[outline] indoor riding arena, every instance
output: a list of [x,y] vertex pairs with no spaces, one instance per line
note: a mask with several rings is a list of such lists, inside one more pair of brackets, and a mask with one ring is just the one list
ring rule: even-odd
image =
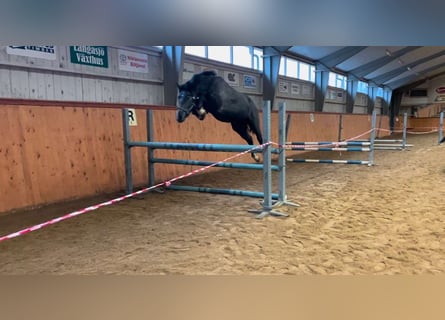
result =
[[[42,274],[51,275],[167,275],[395,275],[440,274],[445,271],[444,211],[445,143],[440,143],[443,133],[445,79],[442,68],[431,69],[431,63],[422,71],[429,79],[426,84],[390,64],[399,57],[407,63],[425,60],[442,47],[312,47],[313,52],[296,47],[256,47],[246,51],[261,56],[262,68],[243,66],[194,55],[191,47],[0,46],[0,54],[0,274],[6,275]],[[258,152],[260,162],[255,162],[250,155],[251,147],[232,128],[230,123],[219,121],[209,111],[202,122],[192,114],[182,123],[176,121],[178,85],[191,80],[194,74],[213,69],[234,89],[249,96],[257,106],[262,132],[270,125],[270,137]],[[226,146],[217,151],[204,147],[200,149],[147,147],[152,141],[173,144]],[[285,74],[293,62],[308,67],[308,76]],[[206,192],[175,190],[171,186],[195,186]],[[265,205],[276,193],[283,202],[273,200],[273,209]],[[265,210],[268,214],[261,218],[249,210]],[[269,120],[266,114],[267,102],[272,103]],[[363,143],[363,147],[348,147],[354,142]],[[230,163],[230,167],[217,167],[216,163]],[[285,105],[285,122],[279,109]],[[265,150],[271,152],[271,164],[267,165],[268,156]],[[132,145],[126,140],[147,142]],[[191,160],[201,161],[200,165],[191,164]],[[272,195],[266,192],[270,182]],[[279,64],[287,68],[270,68]]]

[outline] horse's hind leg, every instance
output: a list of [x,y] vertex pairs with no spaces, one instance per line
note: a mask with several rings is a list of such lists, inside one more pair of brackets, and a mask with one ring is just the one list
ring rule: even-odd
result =
[[260,145],[264,143],[263,139],[259,124],[258,119],[257,119],[253,121],[252,120],[249,122],[249,126],[252,133],[255,134]]
[[[254,145],[253,140],[251,136],[248,132],[248,127],[247,123],[232,122],[231,125],[234,131],[238,133],[249,145]],[[260,160],[260,159],[255,153],[251,153],[252,158],[257,162],[261,161]]]

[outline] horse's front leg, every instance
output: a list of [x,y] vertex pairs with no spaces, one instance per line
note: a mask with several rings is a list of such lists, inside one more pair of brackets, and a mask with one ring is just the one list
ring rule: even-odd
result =
[[[233,130],[239,134],[249,145],[254,145],[253,140],[251,136],[248,132],[248,128],[247,124],[243,123],[231,123]],[[256,162],[260,162],[260,157],[256,154],[257,153],[251,152],[251,156]]]

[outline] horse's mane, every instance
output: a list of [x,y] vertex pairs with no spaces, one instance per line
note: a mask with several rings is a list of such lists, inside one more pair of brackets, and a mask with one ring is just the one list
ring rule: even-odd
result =
[[215,70],[206,70],[208,71],[204,71],[198,75],[207,76],[217,76],[217,74]]
[[194,90],[204,82],[205,83],[209,83],[209,77],[217,77],[217,75],[216,71],[212,70],[207,70],[197,74],[196,74],[187,82],[182,86],[190,90]]

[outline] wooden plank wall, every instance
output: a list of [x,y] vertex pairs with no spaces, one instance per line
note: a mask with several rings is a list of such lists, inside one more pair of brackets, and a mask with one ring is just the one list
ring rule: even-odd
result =
[[[372,128],[372,116],[368,114],[364,114],[360,115],[356,114],[343,114],[342,117],[342,129],[341,140],[347,140],[358,137],[357,139],[370,139],[370,132],[365,134],[364,133]],[[383,129],[376,132],[376,137],[382,137],[390,135],[389,128],[389,117],[384,115],[377,115],[376,122],[376,127],[379,129]]]
[[[430,118],[419,118],[409,117],[408,120],[408,131],[415,132],[433,132],[438,130],[439,126],[439,119],[438,117]],[[401,128],[403,128],[403,117],[402,120],[402,124]]]
[[438,116],[441,111],[445,110],[445,104],[443,103],[435,103],[437,104],[432,104],[428,106],[421,108],[417,111],[417,117],[422,118],[433,117]]
[[[1,105],[0,110],[0,135],[2,139],[0,146],[0,212],[27,207],[31,207],[70,199],[123,190],[125,186],[123,146],[122,135],[122,118],[120,109],[71,107],[57,106]],[[153,110],[153,128],[155,141],[209,143],[245,144],[244,140],[232,131],[230,124],[217,121],[210,115],[202,122],[191,115],[183,124],[178,124],[175,119],[175,111],[171,109],[161,110]],[[338,141],[340,114],[300,112],[292,112],[288,140],[301,141]],[[210,152],[167,150],[155,150],[156,157],[217,161],[235,155],[227,152]],[[349,138],[362,133],[370,128],[370,115],[342,115],[343,126],[340,139]],[[134,183],[139,186],[145,185],[147,181],[147,150],[143,148],[132,148]],[[163,181],[197,168],[192,166],[155,164],[156,181]],[[144,110],[136,110],[138,127],[131,127],[131,140],[136,141],[146,141],[146,119]],[[272,142],[278,142],[278,113],[272,112]],[[247,154],[231,161],[252,163],[251,156]],[[388,123],[386,116],[383,123]]]
[[[0,135],[2,139],[0,146],[0,190],[0,212],[76,198],[114,191],[124,186],[122,127],[121,111],[117,109],[48,107],[38,106],[14,106],[2,105],[0,109]],[[136,184],[146,181],[146,150],[134,150]],[[141,130],[145,124],[143,111],[138,112],[140,127],[132,128],[133,135],[144,139],[145,130]]]

